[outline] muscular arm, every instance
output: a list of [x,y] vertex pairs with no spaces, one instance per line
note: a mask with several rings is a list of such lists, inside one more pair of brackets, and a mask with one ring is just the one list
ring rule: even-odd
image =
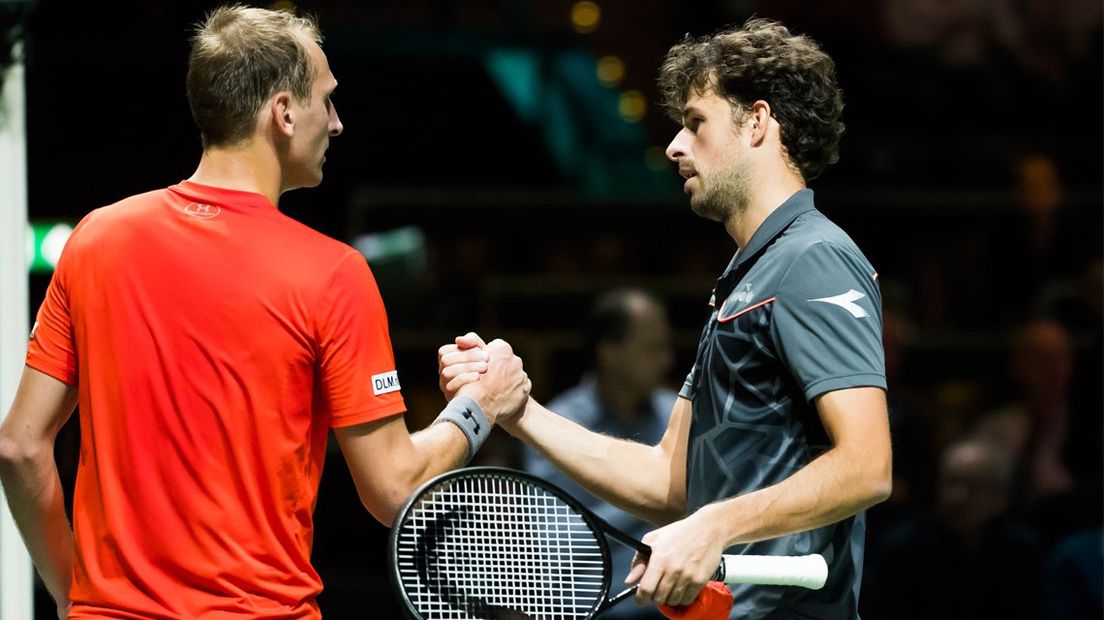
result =
[[15,521],[27,546],[33,561],[49,592],[61,609],[67,608],[72,566],[75,552],[72,531],[65,514],[62,488],[54,457],[54,445],[57,434],[74,410],[78,394],[78,389],[27,366],[24,371],[11,408],[0,426],[0,479]]
[[412,435],[408,432],[403,416],[392,416],[378,421],[334,430],[354,479],[361,501],[373,516],[385,525],[390,526],[402,505],[417,487],[434,476],[463,465],[467,449],[466,439],[461,431],[452,424],[436,424]]
[[832,444],[830,449],[782,482],[749,494],[701,508],[717,526],[726,546],[772,538],[794,532],[812,529],[839,521],[886,499],[891,490],[891,448],[885,392],[876,388],[854,388],[830,392],[819,397],[815,404]]
[[[392,416],[382,420],[336,429],[335,433],[353,477],[363,504],[381,523],[390,526],[399,510],[416,488],[436,475],[464,465],[468,449],[468,441],[463,432],[452,423],[434,424],[412,435],[408,431],[402,416]],[[528,398],[530,383],[520,360],[505,341],[493,341],[479,362],[474,362],[472,368],[483,371],[478,380],[460,388],[458,394],[474,399],[480,405],[491,425],[501,417],[513,415]]]
[[647,562],[638,564],[629,575],[629,582],[639,580],[638,599],[651,599],[658,603],[685,604],[692,600],[715,569],[722,550],[732,545],[769,539],[834,523],[884,500],[889,494],[891,486],[891,452],[885,392],[876,388],[853,388],[825,393],[814,402],[832,444],[831,448],[782,482],[744,495],[707,505],[683,520],[649,533],[644,540],[654,550]]
[[623,509],[655,523],[668,523],[683,516],[686,504],[685,486],[686,454],[691,409],[689,401],[680,397],[673,408],[665,434],[656,446],[649,446],[596,433],[552,412],[530,399],[523,413],[503,423],[503,428],[541,452],[548,460],[594,494]]

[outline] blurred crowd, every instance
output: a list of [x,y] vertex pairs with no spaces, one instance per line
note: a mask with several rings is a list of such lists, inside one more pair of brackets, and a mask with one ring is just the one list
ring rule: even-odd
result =
[[984,186],[1002,182],[1024,153],[1034,150],[1049,153],[1074,183],[1099,185],[1102,94],[1100,86],[1104,6],[1091,0],[856,0],[812,5],[800,0],[756,3],[756,10],[795,25],[824,42],[836,61],[849,106],[847,123],[864,148],[847,152],[841,167],[868,174],[871,180],[909,180],[934,188]]

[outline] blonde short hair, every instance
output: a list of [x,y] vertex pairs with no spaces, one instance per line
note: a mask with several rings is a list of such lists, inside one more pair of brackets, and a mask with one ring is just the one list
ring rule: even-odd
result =
[[204,148],[233,145],[247,139],[253,132],[257,111],[274,93],[287,90],[300,102],[310,101],[314,71],[305,43],[309,40],[321,44],[322,36],[315,20],[287,12],[232,5],[215,9],[197,26],[192,42],[187,78],[187,94],[193,117],[200,130]]

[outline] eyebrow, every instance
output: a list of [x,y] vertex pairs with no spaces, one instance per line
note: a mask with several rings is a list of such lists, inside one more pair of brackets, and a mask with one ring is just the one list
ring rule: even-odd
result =
[[701,110],[693,106],[685,106],[682,111],[682,118],[684,121],[690,116],[695,113],[702,114]]

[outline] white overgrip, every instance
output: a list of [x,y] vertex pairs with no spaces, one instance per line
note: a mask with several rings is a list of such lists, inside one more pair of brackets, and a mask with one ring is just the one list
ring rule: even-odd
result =
[[816,590],[822,588],[827,578],[828,570],[826,562],[819,553],[801,556],[726,555],[722,556],[724,571],[724,584],[788,585],[797,586]]

